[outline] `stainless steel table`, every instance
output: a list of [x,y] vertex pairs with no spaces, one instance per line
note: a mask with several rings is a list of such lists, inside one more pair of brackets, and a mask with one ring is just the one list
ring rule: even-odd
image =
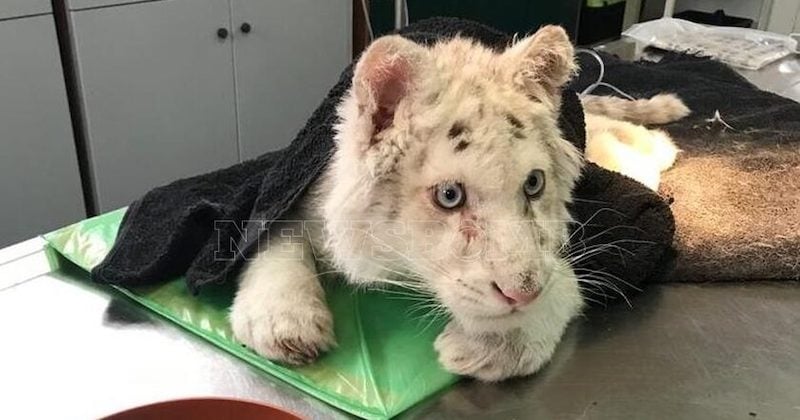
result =
[[[403,418],[470,418],[615,419],[622,418],[663,419],[800,418],[800,283],[755,283],[704,285],[654,285],[632,300],[632,307],[622,304],[590,310],[571,327],[551,364],[536,376],[497,384],[483,384],[466,380],[404,414]],[[53,268],[43,249],[43,240],[35,239],[0,251],[0,419],[89,419],[150,402],[192,396],[224,396],[258,400],[282,406],[310,418],[345,418],[344,414],[256,370],[125,299],[87,283],[87,274],[65,262]]]

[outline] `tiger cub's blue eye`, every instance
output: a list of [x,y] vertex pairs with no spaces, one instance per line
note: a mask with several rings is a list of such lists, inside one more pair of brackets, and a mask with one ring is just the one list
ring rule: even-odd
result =
[[452,182],[445,182],[436,186],[434,190],[434,202],[440,207],[447,210],[453,210],[463,205],[466,199],[466,195],[462,185],[460,183]]
[[545,186],[545,176],[544,171],[536,169],[530,172],[523,186],[524,192],[528,198],[533,199],[538,198],[541,194]]

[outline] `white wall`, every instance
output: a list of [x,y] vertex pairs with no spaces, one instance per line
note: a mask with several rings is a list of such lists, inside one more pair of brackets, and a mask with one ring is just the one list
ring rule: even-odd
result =
[[[720,9],[724,10],[728,15],[753,19],[755,27],[759,29],[784,34],[800,32],[800,0],[676,0],[675,13],[686,10],[695,10],[707,12],[713,12]],[[664,0],[636,0],[636,2],[642,1],[642,21],[660,18],[663,14]],[[630,13],[626,23],[633,23],[634,14]]]
[[772,9],[768,21],[767,30],[774,32],[785,34],[796,32],[800,32],[800,0],[773,0]]
[[[706,12],[713,12],[720,9],[724,10],[727,15],[752,19],[758,24],[761,17],[761,11],[763,0],[677,0],[675,11],[677,13],[686,10],[694,10]],[[790,0],[796,2],[798,0]]]

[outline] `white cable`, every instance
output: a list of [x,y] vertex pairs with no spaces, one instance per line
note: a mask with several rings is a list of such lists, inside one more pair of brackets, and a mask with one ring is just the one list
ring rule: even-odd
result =
[[603,86],[611,89],[622,96],[629,100],[633,101],[636,100],[635,98],[618,88],[608,83],[604,82],[600,82],[596,84],[598,85],[596,86]]
[[401,29],[403,25],[403,2],[402,0],[394,0],[395,12],[394,16],[395,20],[395,30]]
[[[374,40],[374,32],[372,27],[367,5],[367,0],[361,0],[360,2],[364,16],[365,22],[367,29],[369,37],[370,42]],[[410,22],[410,17],[408,7],[408,3],[406,0],[402,0],[403,10],[403,16],[404,26],[408,26]]]
[[666,0],[664,6],[663,17],[668,18],[673,16],[675,10],[676,4],[676,0]]
[[603,81],[605,73],[605,66],[603,61],[599,54],[592,49],[578,48],[575,52],[588,54],[594,57],[597,61],[599,65],[599,74],[597,80],[586,88],[580,93],[580,97],[584,97],[594,91],[597,87],[602,86],[609,88],[629,100],[636,100],[631,96],[620,89],[610,84]]
[[368,1],[366,0],[361,0],[361,4],[368,33],[369,37],[369,41],[372,42],[374,38],[374,34],[366,2]]

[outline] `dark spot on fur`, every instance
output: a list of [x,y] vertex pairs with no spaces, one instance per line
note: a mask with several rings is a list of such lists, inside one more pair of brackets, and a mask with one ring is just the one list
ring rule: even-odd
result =
[[509,113],[508,112],[505,116],[507,121],[512,127],[512,136],[516,139],[523,139],[526,137],[522,131],[525,127],[523,123],[517,118]]
[[475,298],[466,296],[462,296],[461,298],[474,303],[479,304],[479,305],[484,303]]
[[466,141],[462,140],[458,142],[454,149],[456,152],[460,152],[464,150],[468,147],[470,143]]
[[[485,295],[483,292],[478,289],[474,287],[469,285],[460,278],[457,278],[456,281],[458,284],[472,291],[477,294],[482,296]],[[462,296],[463,298],[467,298],[467,296]]]
[[516,129],[520,129],[525,128],[523,124],[519,119],[514,116],[510,114],[506,114],[505,117],[508,122]]
[[539,98],[535,95],[531,93],[527,93],[526,95],[528,99],[532,101],[533,102],[539,103],[541,102]]
[[466,130],[466,128],[463,123],[457,122],[452,126],[448,132],[448,137],[452,139],[457,137],[463,134]]
[[432,105],[438,102],[440,98],[440,92],[437,91],[429,95],[425,98],[425,103],[431,105]]
[[529,200],[525,199],[524,208],[524,212],[526,217],[533,217],[534,215],[533,211],[532,206]]
[[527,271],[521,274],[521,276],[522,283],[521,287],[523,291],[527,292],[531,292],[534,290],[533,275],[530,271]]

